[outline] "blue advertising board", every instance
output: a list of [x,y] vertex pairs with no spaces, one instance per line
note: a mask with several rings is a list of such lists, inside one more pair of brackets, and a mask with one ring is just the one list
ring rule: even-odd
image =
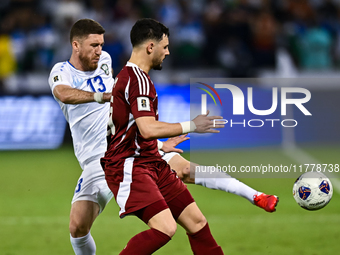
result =
[[64,136],[66,124],[66,121],[58,104],[53,98],[52,96],[38,96],[40,97],[26,96],[21,97],[15,96],[5,96],[0,98],[0,150],[13,150],[36,149],[53,149],[58,147],[62,144]]

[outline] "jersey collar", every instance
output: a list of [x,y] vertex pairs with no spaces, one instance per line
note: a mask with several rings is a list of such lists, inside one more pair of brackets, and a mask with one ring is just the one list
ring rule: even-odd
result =
[[136,67],[140,69],[141,69],[139,66],[133,63],[128,61],[126,65],[127,66],[132,67]]

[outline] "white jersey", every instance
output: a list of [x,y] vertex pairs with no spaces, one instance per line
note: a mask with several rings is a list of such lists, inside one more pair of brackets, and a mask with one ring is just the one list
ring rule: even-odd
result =
[[[55,99],[59,104],[69,124],[73,140],[75,154],[81,166],[83,166],[87,159],[94,157],[103,156],[107,148],[106,136],[106,132],[109,114],[110,103],[99,104],[95,102],[80,104],[64,104],[54,96]],[[81,90],[92,92],[111,92],[114,82],[111,69],[111,56],[106,52],[102,51],[98,64],[98,68],[94,71],[83,72],[76,69],[71,65],[69,61],[57,63],[52,69],[49,78],[49,84],[52,91],[58,85],[66,85]]]

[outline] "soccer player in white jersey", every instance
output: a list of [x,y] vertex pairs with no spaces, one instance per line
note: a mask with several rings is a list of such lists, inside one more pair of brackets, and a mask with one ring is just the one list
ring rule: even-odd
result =
[[[100,159],[105,153],[107,144],[106,139],[106,132],[109,115],[109,104],[111,93],[114,82],[111,65],[111,56],[102,50],[105,30],[99,23],[89,19],[83,19],[76,22],[71,29],[70,40],[72,47],[72,55],[68,61],[57,63],[51,71],[49,78],[49,85],[56,100],[59,104],[70,126],[75,154],[83,171],[76,186],[70,213],[70,240],[76,255],[96,254],[96,246],[90,232],[91,226],[96,218],[112,198],[112,194],[106,183],[105,176],[100,163]],[[195,183],[213,189],[219,189],[239,195],[246,198],[253,203],[269,212],[274,211],[278,198],[260,193],[244,184],[233,178],[222,178],[218,175],[213,178],[203,178],[197,179],[190,177],[190,170],[194,171],[195,165],[186,160],[177,153],[182,151],[173,147],[188,138],[184,136],[169,139],[163,143],[159,142],[159,148],[167,152],[163,157],[177,173],[182,180],[187,183]],[[231,177],[225,174],[222,177]]]
[[111,65],[111,58],[108,53],[102,51],[105,29],[98,23],[89,19],[84,19],[76,22],[71,29],[70,40],[72,47],[72,54],[69,60],[55,65],[50,73],[49,84],[56,100],[59,104],[70,126],[75,154],[83,171],[78,181],[72,201],[70,216],[70,223],[71,243],[76,254],[95,254],[96,249],[94,241],[90,233],[90,229],[95,219],[112,197],[112,194],[107,187],[103,171],[99,162],[106,150],[106,131],[109,108],[109,104],[103,104],[110,101],[112,89],[114,82]]

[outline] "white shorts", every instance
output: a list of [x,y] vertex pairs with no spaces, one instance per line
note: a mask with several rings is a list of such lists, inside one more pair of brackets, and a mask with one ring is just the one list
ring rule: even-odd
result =
[[[85,200],[90,201],[97,203],[100,207],[100,213],[102,212],[109,201],[113,198],[113,194],[109,188],[106,181],[104,172],[100,164],[100,157],[98,158],[94,158],[88,163],[84,164],[82,173],[78,180],[72,201],[72,204],[77,201]],[[173,156],[177,155],[179,154],[175,152],[165,153],[163,151],[159,151],[163,159],[168,163]]]
[[112,199],[113,195],[111,191],[108,187],[105,179],[105,175],[103,170],[100,164],[100,157],[93,158],[93,159],[87,163],[83,165],[83,172],[79,178],[77,183],[72,201],[72,204],[77,201],[85,200],[90,201],[97,203],[100,207],[100,213],[102,212],[108,202]]
[[172,157],[174,157],[175,155],[179,155],[180,154],[176,152],[172,152],[166,153],[160,150],[159,151],[160,155],[161,155],[163,160],[165,160],[168,164]]

